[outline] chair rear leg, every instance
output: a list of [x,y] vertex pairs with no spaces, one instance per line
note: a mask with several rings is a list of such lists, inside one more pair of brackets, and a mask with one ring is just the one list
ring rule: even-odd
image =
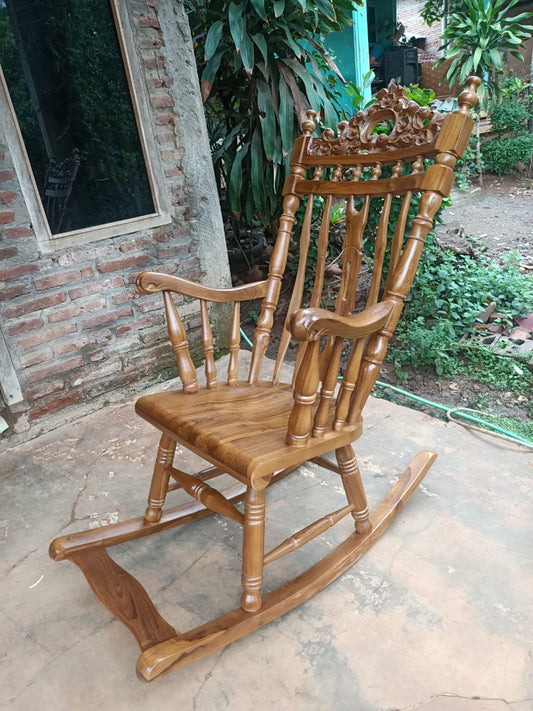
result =
[[264,539],[265,521],[265,491],[248,487],[245,499],[245,518],[243,528],[243,544],[242,579],[243,593],[241,599],[241,608],[249,613],[261,609],[261,588],[263,580]]
[[148,498],[148,506],[145,512],[145,517],[146,521],[154,523],[160,520],[162,513],[162,509],[166,496],[170,474],[167,467],[172,465],[176,447],[176,442],[166,435],[163,435],[160,440]]
[[365,492],[353,448],[349,444],[336,450],[335,454],[340,471],[343,484],[348,501],[354,508],[352,515],[355,521],[355,528],[358,533],[368,533],[372,527],[369,517],[369,511]]

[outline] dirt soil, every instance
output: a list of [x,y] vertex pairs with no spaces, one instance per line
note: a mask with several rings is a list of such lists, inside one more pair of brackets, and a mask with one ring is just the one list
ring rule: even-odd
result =
[[[443,225],[438,228],[439,240],[448,234],[459,233],[474,256],[483,253],[502,261],[510,252],[518,252],[524,265],[533,266],[533,180],[513,174],[500,179],[493,176],[485,177],[482,185],[472,185],[468,191],[453,190],[451,207],[445,209]],[[482,398],[489,401],[491,411],[525,419],[530,415],[533,400],[530,392],[520,393],[500,392],[490,385],[473,382],[461,375],[452,380],[442,379],[431,368],[413,368],[404,386],[393,376],[391,363],[385,363],[379,380],[397,385],[428,400],[446,405],[476,408],[478,401]],[[292,283],[288,273],[283,284],[275,325],[283,326],[282,312],[288,304],[291,293]],[[249,305],[249,316],[243,313],[243,327],[248,336],[252,339],[255,325],[254,318],[260,307],[259,303]],[[273,331],[268,355],[275,356],[282,328]],[[258,272],[251,275],[255,280],[265,275]],[[413,406],[413,402],[400,398],[401,403]],[[533,271],[527,271],[533,279]]]

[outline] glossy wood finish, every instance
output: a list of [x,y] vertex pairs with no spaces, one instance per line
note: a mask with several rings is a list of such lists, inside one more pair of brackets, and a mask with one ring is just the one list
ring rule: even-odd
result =
[[[135,411],[161,432],[145,517],[58,538],[51,544],[50,554],[55,560],[70,559],[81,568],[99,600],[128,626],[142,649],[137,673],[148,681],[239,638],[306,600],[352,565],[385,530],[430,467],[436,455],[422,451],[380,505],[370,513],[353,445],[362,432],[362,411],[375,382],[416,270],[426,237],[439,206],[451,188],[455,162],[465,149],[472,126],[469,110],[476,102],[476,77],[459,99],[459,109],[445,118],[410,101],[397,86],[382,91],[373,107],[340,125],[337,137],[330,129],[315,137],[315,112],[309,112],[291,155],[291,173],[285,182],[283,210],[266,280],[230,289],[212,289],[169,275],[145,272],[136,281],[143,294],[162,293],[170,341],[177,360],[183,390],[140,397]],[[178,633],[159,614],[142,585],[108,556],[106,548],[200,518],[214,511],[241,525],[243,538],[241,607],[190,632]],[[265,489],[309,459],[341,479],[348,503],[299,529],[265,554]],[[356,531],[325,558],[298,577],[264,596],[262,589],[263,567],[298,549],[351,514]],[[299,263],[272,380],[261,379],[261,367],[269,342],[298,209],[304,197],[307,201],[299,237]],[[200,386],[187,338],[187,320],[180,317],[177,306],[184,297],[199,300],[201,342],[204,350],[206,386]],[[240,303],[262,298],[248,375],[238,374]],[[227,376],[222,379],[215,362],[218,335],[210,324],[209,302],[233,303]],[[342,270],[335,295],[327,278],[329,243],[335,226],[343,221]],[[174,459],[177,444],[199,455],[212,465],[196,474],[184,471]],[[280,382],[282,366],[291,338],[300,345],[292,384]],[[167,495],[179,488],[194,498],[191,504],[165,509]],[[206,481],[229,473],[238,483],[221,491]],[[406,235],[410,204],[419,197],[417,216]],[[307,259],[317,233],[316,269],[310,271]],[[385,121],[391,130],[376,134],[373,129]],[[234,504],[244,498],[244,514]],[[370,263],[364,252],[373,245]]]

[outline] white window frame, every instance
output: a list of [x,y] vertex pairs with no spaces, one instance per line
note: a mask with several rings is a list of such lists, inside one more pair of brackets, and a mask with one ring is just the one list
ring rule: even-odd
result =
[[142,117],[151,117],[152,112],[141,73],[141,67],[134,43],[129,16],[123,0],[109,0],[111,7],[128,85],[155,211],[152,213],[123,220],[52,235],[37,186],[4,75],[0,66],[0,121],[13,162],[35,235],[43,252],[50,252],[144,230],[171,224],[170,209],[170,197],[166,188],[159,157],[159,152],[152,132],[146,129],[147,120],[143,121]]

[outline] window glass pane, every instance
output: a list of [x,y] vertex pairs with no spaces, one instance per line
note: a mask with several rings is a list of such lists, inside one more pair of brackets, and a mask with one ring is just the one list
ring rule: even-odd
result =
[[107,0],[0,0],[0,59],[45,211],[53,234],[89,227],[154,213],[154,206],[111,7]]

